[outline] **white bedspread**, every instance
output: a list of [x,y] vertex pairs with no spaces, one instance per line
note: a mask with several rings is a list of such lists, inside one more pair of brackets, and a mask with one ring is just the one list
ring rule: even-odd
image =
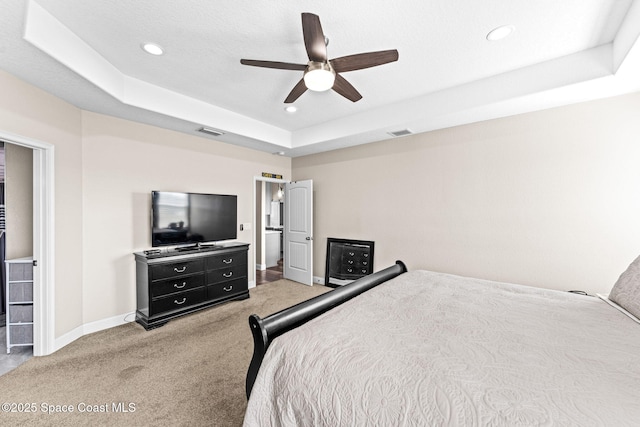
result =
[[640,325],[598,298],[422,271],[412,271],[387,282],[275,340],[268,350],[251,394],[245,418],[245,426],[519,426],[525,425],[556,426],[640,426]]

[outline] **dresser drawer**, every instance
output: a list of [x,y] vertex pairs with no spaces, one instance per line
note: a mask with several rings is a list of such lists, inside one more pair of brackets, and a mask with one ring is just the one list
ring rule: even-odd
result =
[[244,265],[238,265],[233,267],[224,268],[207,272],[207,285],[221,283],[245,277],[247,276],[247,267]]
[[218,284],[211,285],[207,286],[207,299],[211,300],[224,298],[229,296],[248,291],[248,282],[246,277]]
[[236,252],[231,252],[226,254],[209,257],[206,260],[206,270],[212,270],[243,265],[247,264],[247,251],[238,251]]
[[359,261],[363,260],[365,261],[369,259],[370,254],[368,248],[361,248],[351,246],[353,247],[346,247],[343,253],[343,259],[346,261],[350,260]]
[[186,307],[195,305],[201,303],[205,300],[205,290],[204,286],[199,288],[195,289],[167,296],[162,297],[152,300],[150,309],[151,315],[164,312],[168,312],[174,310],[181,310]]
[[204,285],[204,274],[201,273],[196,275],[174,278],[169,280],[152,283],[150,287],[151,297],[154,298],[164,295],[180,292],[199,287]]
[[370,265],[370,261],[366,258],[353,258],[351,259],[346,259],[342,265],[349,266],[358,268],[362,267],[367,269]]
[[200,272],[203,270],[203,259],[198,259],[192,260],[162,264],[154,265],[150,267],[150,275],[152,281],[174,277],[178,277]]
[[343,266],[340,270],[341,275],[342,274],[349,275],[358,275],[358,276],[371,274],[369,270],[370,269],[351,266]]

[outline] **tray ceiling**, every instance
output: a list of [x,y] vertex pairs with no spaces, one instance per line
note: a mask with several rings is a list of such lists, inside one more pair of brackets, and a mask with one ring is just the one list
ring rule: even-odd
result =
[[[640,4],[631,0],[580,0],[554,1],[494,0],[475,2],[457,0],[386,2],[379,1],[317,2],[295,0],[214,2],[203,0],[181,2],[68,0],[4,1],[0,3],[3,24],[0,28],[0,68],[83,109],[111,115],[269,152],[280,152],[292,157],[381,140],[408,129],[415,133],[640,90],[640,46]],[[302,72],[241,66],[240,58],[307,63],[300,16],[303,11],[318,14],[328,41],[328,58],[379,50],[398,49],[398,62],[342,74],[364,97],[354,104],[332,91],[318,93],[307,91],[295,102],[296,113],[285,112],[283,100],[302,76]],[[501,25],[513,25],[514,33],[501,41],[487,41],[487,33]],[[144,42],[155,42],[165,50],[162,56],[149,55],[140,48]],[[219,137],[197,132],[203,126],[225,132]]]

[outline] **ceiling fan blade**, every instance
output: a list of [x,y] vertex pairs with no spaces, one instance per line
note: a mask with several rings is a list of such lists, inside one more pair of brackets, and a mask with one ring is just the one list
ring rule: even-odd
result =
[[363,69],[397,61],[399,56],[398,51],[394,49],[395,50],[389,50],[356,54],[342,57],[330,60],[331,65],[336,72],[345,72]]
[[305,71],[308,66],[305,64],[297,64],[281,62],[271,61],[253,60],[245,59],[241,59],[240,62],[245,65],[268,68],[290,70],[301,71]]
[[284,103],[292,103],[300,97],[307,89],[306,85],[305,84],[304,79],[301,79],[294,87],[285,100]]
[[321,26],[319,17],[317,15],[309,13],[302,13],[302,22],[304,41],[308,56],[311,61],[320,62],[326,62],[327,58],[327,52],[324,33]]
[[348,81],[338,74],[336,74],[334,84],[332,89],[341,95],[355,103],[363,97]]

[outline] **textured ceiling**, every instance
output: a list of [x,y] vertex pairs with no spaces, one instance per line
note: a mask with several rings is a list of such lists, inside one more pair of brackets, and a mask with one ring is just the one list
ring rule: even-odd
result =
[[[631,0],[507,0],[367,1],[241,0],[232,2],[148,0],[42,0],[34,1],[0,0],[0,68],[82,108],[193,134],[202,125],[222,130],[226,134],[215,139],[271,152],[283,151],[286,155],[295,156],[390,138],[387,132],[408,128],[418,132],[639,90],[638,73],[640,5]],[[364,97],[354,104],[332,91],[320,93],[307,91],[295,103],[299,110],[294,114],[285,113],[283,100],[302,76],[302,72],[241,66],[240,58],[306,63],[300,15],[303,11],[318,14],[328,40],[329,58],[377,50],[398,49],[398,62],[342,74]],[[506,23],[517,28],[509,38],[496,42],[486,41],[488,31]],[[156,58],[141,51],[140,44],[153,41],[165,48],[165,55]]]

